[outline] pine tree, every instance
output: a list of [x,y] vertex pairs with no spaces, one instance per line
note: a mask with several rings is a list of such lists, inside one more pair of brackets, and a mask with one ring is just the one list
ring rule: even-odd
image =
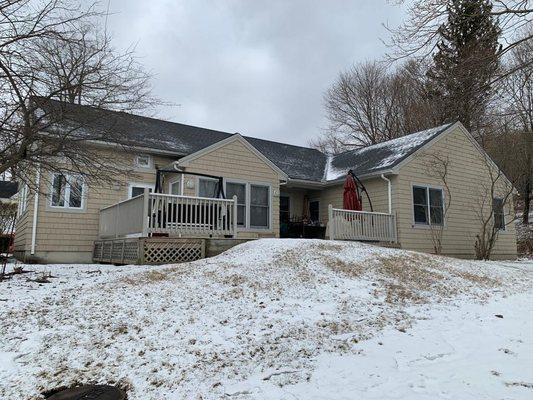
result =
[[490,82],[498,69],[498,59],[497,55],[500,49],[498,41],[501,31],[495,18],[490,13],[493,6],[489,0],[449,0],[447,8],[447,21],[440,26],[439,33],[441,38],[437,45],[437,51],[433,58],[433,64],[428,73],[429,83],[429,90],[439,108],[441,122],[460,120],[469,130],[479,129],[480,121],[486,109],[488,101],[492,92]]

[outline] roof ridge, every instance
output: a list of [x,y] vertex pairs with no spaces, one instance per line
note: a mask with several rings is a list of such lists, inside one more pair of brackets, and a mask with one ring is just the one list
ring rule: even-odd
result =
[[301,148],[303,149],[316,151],[320,153],[325,156],[327,156],[327,154],[323,152],[318,149],[312,147],[297,145],[281,142],[260,138],[249,136],[242,136],[246,139],[250,138],[251,139],[260,140],[260,141],[272,143],[279,144],[286,146]]
[[83,104],[73,104],[55,99],[51,99],[41,96],[33,96],[33,98],[37,98],[52,102],[65,104],[68,106],[84,108],[116,114],[159,122],[163,122],[169,124],[204,130],[219,133],[230,135],[241,134],[245,139],[249,139],[249,138],[266,142],[310,150],[316,151],[324,155],[328,155],[321,151],[312,147],[297,145],[250,136],[245,136],[238,132],[233,133],[204,127],[176,122],[154,117],[146,116],[124,111],[107,109]]
[[97,111],[128,116],[128,117],[132,117],[170,124],[177,125],[199,129],[209,131],[226,134],[229,135],[233,135],[238,132],[232,133],[209,128],[208,128],[171,121],[164,119],[142,115],[124,111],[108,109],[84,104],[75,104],[61,101],[56,99],[48,98],[41,96],[33,96],[33,98],[39,98],[48,101],[61,104],[65,104],[70,107],[76,107],[90,109]]

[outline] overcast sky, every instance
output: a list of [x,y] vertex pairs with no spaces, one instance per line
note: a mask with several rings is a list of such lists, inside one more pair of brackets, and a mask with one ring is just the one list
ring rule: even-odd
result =
[[381,57],[386,50],[380,40],[388,37],[382,23],[397,24],[403,14],[400,8],[385,0],[324,0],[320,1],[300,0],[211,0],[110,0],[110,14],[107,27],[117,47],[126,47],[133,43],[137,43],[137,51],[144,65],[155,74],[154,93],[160,98],[181,105],[173,108],[163,108],[157,112],[161,118],[183,123],[305,146],[309,139],[319,135],[326,125],[323,108],[323,93],[335,79],[339,72],[355,62]]

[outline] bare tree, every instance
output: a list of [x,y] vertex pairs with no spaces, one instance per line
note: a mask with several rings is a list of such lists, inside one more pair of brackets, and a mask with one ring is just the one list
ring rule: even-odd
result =
[[[487,150],[513,182],[524,202],[523,223],[527,225],[529,221],[529,214],[533,188],[533,64],[514,72],[501,81],[499,95],[492,113],[499,123],[495,124],[497,128],[495,133],[491,134],[486,143]],[[505,65],[506,70],[514,70],[517,65],[523,65],[527,59],[533,58],[533,41],[517,47],[512,51]],[[514,155],[510,158],[508,154]]]
[[479,224],[479,231],[476,236],[475,245],[475,254],[477,259],[490,259],[491,255],[500,233],[508,225],[514,222],[515,216],[511,209],[512,197],[514,192],[514,188],[507,180],[501,169],[494,166],[489,158],[485,156],[483,158],[484,168],[489,178],[487,182],[481,182],[480,189],[476,195],[475,207],[473,211]]
[[390,73],[381,62],[368,62],[355,65],[347,71],[340,74],[338,79],[325,95],[325,106],[330,126],[327,133],[321,138],[310,143],[316,147],[328,148],[332,152],[371,145],[399,137],[409,133],[436,125],[434,115],[426,96],[423,70],[422,66],[415,63],[409,63]]
[[[68,103],[51,101],[57,99],[121,109],[143,106],[148,95],[144,75],[128,75],[130,55],[114,57],[108,42],[90,39],[86,26],[94,26],[102,15],[96,11],[94,5],[85,8],[75,1],[63,0],[8,0],[0,2],[0,173],[10,171],[15,179],[37,188],[37,167],[43,170],[56,171],[70,170],[94,180],[114,180],[117,172],[124,167],[112,153],[107,156],[90,144],[104,141],[128,150],[131,143],[125,133],[115,129],[112,120],[106,120],[106,124],[99,124],[99,129],[85,129],[99,122],[99,114],[95,117],[71,118],[72,110]],[[132,93],[128,93],[127,87],[133,87]]]
[[[407,19],[397,27],[388,27],[391,37],[388,44],[391,50],[388,56],[389,62],[407,58],[427,58],[433,54],[440,37],[440,27],[447,17],[449,0],[416,0],[408,4],[407,11]],[[518,32],[533,22],[533,8],[530,0],[498,0],[492,2],[491,15],[498,19],[498,23],[502,30],[503,42],[497,56],[501,58],[514,48],[525,42],[530,42],[533,38],[532,34],[525,36],[517,36]],[[531,59],[526,63],[515,66],[517,70],[531,64]],[[404,5],[406,0],[396,0],[396,4]],[[496,80],[505,75],[499,75],[494,79]]]
[[449,183],[450,161],[448,156],[433,152],[424,156],[423,162],[428,175],[438,180],[442,186],[444,191],[442,212],[441,223],[434,223],[431,219],[431,215],[427,215],[428,211],[426,208],[426,218],[429,223],[430,230],[434,253],[437,254],[442,254],[442,243],[444,228],[449,210],[452,204],[452,193],[450,189]]
[[120,52],[113,48],[109,36],[95,24],[86,24],[64,37],[44,38],[33,43],[34,65],[39,66],[40,78],[43,83],[49,86],[50,93],[59,88],[63,89],[53,97],[68,103],[90,105],[96,107],[124,111],[145,113],[151,110],[153,106],[161,104],[160,100],[152,95],[150,82],[152,77],[142,66],[136,58],[134,48],[128,49],[124,52]]

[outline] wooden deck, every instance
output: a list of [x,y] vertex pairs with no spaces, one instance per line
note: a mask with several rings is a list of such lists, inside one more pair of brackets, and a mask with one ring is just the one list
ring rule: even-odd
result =
[[140,195],[101,209],[99,219],[99,239],[125,238],[134,236],[143,237],[159,235],[183,237],[187,238],[194,237],[208,238],[213,237],[227,238],[236,236],[237,222],[237,203],[236,196],[232,199],[208,198],[151,193],[146,189],[144,193]]

